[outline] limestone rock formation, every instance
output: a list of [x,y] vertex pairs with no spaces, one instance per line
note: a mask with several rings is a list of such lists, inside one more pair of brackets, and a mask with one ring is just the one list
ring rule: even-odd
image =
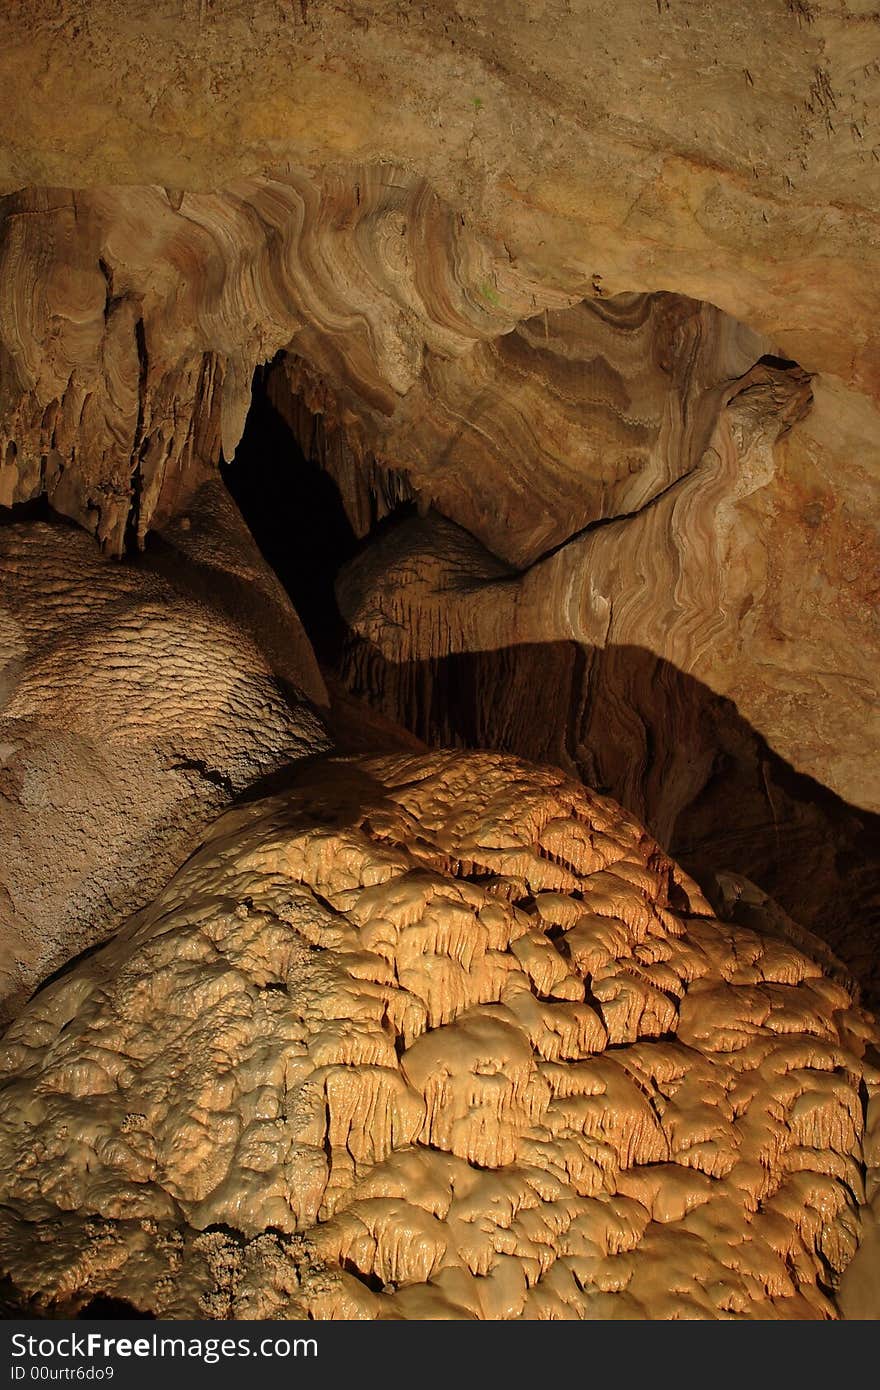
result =
[[[492,239],[497,266],[533,274],[580,300],[596,281],[605,292],[670,289],[711,302],[783,343],[784,354],[876,396],[880,308],[876,222],[880,197],[874,121],[880,87],[874,1],[738,0],[721,9],[711,0],[656,6],[636,0],[523,0],[444,0],[419,8],[361,0],[342,9],[331,0],[253,0],[245,10],[187,0],[177,8],[136,0],[56,0],[48,14],[29,0],[10,0],[0,17],[0,72],[7,100],[0,117],[0,188],[90,188],[139,184],[164,189],[172,206],[267,170],[341,171],[345,166],[391,164],[417,171],[469,228]],[[485,288],[504,302],[508,287],[489,272]]]
[[[6,0],[0,23],[0,1018],[15,1019],[0,1046],[0,1292],[20,1310],[63,1317],[105,1294],[161,1316],[371,1318],[875,1317],[880,1243],[877,1033],[858,996],[880,1000],[880,833],[876,520],[880,474],[880,30],[875,1],[438,0],[432,4],[190,0]],[[246,526],[222,484],[249,458],[290,477],[278,552],[288,560],[314,519],[304,473],[316,464],[348,547],[287,591]],[[263,448],[255,400],[284,434]]]
[[[3,648],[0,681],[0,839],[0,1016],[6,1017],[40,980],[95,943],[150,897],[193,847],[194,839],[235,795],[288,762],[327,747],[328,739],[301,687],[319,701],[323,685],[290,604],[264,567],[230,501],[214,496],[210,485],[172,536],[139,562],[120,564],[101,555],[93,539],[70,526],[33,522],[0,528],[0,620]],[[272,643],[258,639],[268,620],[272,586],[278,587],[275,621],[286,630],[286,661],[272,662]],[[208,543],[214,563],[223,557],[225,587],[198,563],[199,546]]]
[[876,1095],[880,1076],[865,1054],[877,1031],[846,988],[783,929],[758,933],[716,921],[698,889],[616,805],[555,773],[507,757],[447,753],[322,761],[300,771],[287,792],[226,813],[203,848],[113,942],[36,995],[2,1042],[0,1137],[2,1267],[25,1308],[71,1314],[102,1292],[162,1316],[325,1318],[834,1318],[833,1289],[857,1247],[865,1165],[876,1164],[876,1118],[867,1136],[862,1093]]
[[[631,492],[619,495],[609,514],[594,506],[590,523],[519,576],[497,572],[499,567],[451,523],[438,519],[438,540],[431,545],[431,527],[416,523],[371,548],[339,586],[343,612],[353,629],[397,663],[535,641],[575,640],[595,647],[627,643],[653,650],[688,674],[718,660],[717,648],[744,642],[740,621],[743,598],[755,588],[731,541],[736,503],[773,477],[772,449],[778,437],[808,410],[811,397],[808,378],[799,369],[783,370],[760,363],[734,381],[717,380],[692,394],[669,384],[665,432],[655,425],[649,478],[639,477],[635,496],[632,474],[643,470],[626,446],[640,428],[624,417],[606,449],[595,428],[584,432],[601,466],[616,464],[614,445],[621,450],[620,469]],[[588,481],[601,499],[614,487],[595,473]],[[379,574],[378,585],[358,576],[358,570]],[[693,436],[683,439],[685,421]]]
[[77,520],[117,554],[130,536],[138,541],[182,507],[194,465],[232,456],[244,426],[254,368],[294,342],[317,370],[381,414],[389,413],[419,378],[426,355],[453,358],[512,326],[535,306],[566,304],[574,298],[511,269],[504,307],[481,291],[495,256],[491,243],[471,233],[420,177],[381,163],[317,177],[290,170],[242,181],[213,194],[188,194],[182,203],[156,188],[112,188],[89,192],[26,190],[3,199],[0,214],[0,431],[0,502],[10,505],[46,492],[55,509]]
[[[447,511],[475,517],[477,533],[491,529],[503,547],[507,505],[514,509],[508,549],[493,555],[478,537],[439,513],[408,519],[378,535],[343,572],[336,586],[341,608],[358,640],[349,645],[344,671],[349,686],[430,742],[500,748],[556,763],[614,794],[709,882],[716,869],[745,871],[844,953],[865,984],[876,984],[870,930],[880,907],[877,817],[866,816],[792,775],[791,766],[869,810],[879,805],[874,750],[880,731],[873,686],[878,657],[869,550],[858,553],[867,565],[831,579],[835,544],[825,544],[825,503],[810,502],[814,541],[801,541],[795,499],[808,481],[814,390],[826,412],[829,398],[794,364],[775,358],[716,311],[662,295],[659,303],[632,297],[556,314],[544,349],[543,423],[556,411],[558,427],[531,443],[537,472],[504,488],[494,524],[482,520],[478,499],[487,468],[459,472],[471,496],[452,498]],[[551,526],[553,492],[546,512],[527,505],[526,488],[559,477],[560,495],[588,503],[590,520],[577,534],[524,567],[509,563],[524,519]],[[567,439],[558,417],[577,420],[575,434],[593,459],[567,481],[546,455],[547,439]],[[344,498],[358,495],[337,454],[329,453]],[[563,394],[573,343],[579,344],[581,366]],[[820,452],[827,470],[840,447],[840,435]],[[851,640],[840,649],[842,599]],[[486,439],[505,432],[487,417]],[[597,400],[600,363],[607,401]],[[601,480],[603,465],[618,472]]]
[[[585,299],[571,307],[530,314],[509,330],[453,359],[429,357],[421,375],[392,412],[360,410],[360,429],[351,423],[344,432],[351,452],[359,444],[380,460],[400,462],[412,494],[469,528],[487,547],[515,565],[530,564],[589,525],[638,511],[697,467],[712,436],[723,391],[775,348],[773,343],[718,309],[674,293]],[[274,388],[274,401],[281,411],[310,396],[327,418],[323,428],[340,430],[340,404],[352,415],[357,405],[346,392],[338,403],[320,394],[302,360],[289,356],[282,363],[288,390]],[[366,468],[344,470],[345,458],[330,453],[326,465],[335,474],[357,533],[366,535],[373,519],[363,497]]]
[[[518,570],[563,546],[565,555],[540,571],[556,574],[612,540],[582,531],[612,521],[658,546],[662,519],[672,519],[655,556],[609,579],[602,597],[622,612],[660,593],[675,610],[676,633],[666,633],[666,610],[630,615],[627,638],[730,697],[780,756],[860,809],[879,807],[867,752],[880,747],[880,730],[870,707],[876,663],[877,539],[867,518],[876,507],[880,415],[859,347],[844,370],[826,332],[790,333],[792,306],[774,322],[737,301],[737,318],[712,306],[726,300],[720,280],[701,300],[667,292],[610,294],[606,280],[523,253],[412,165],[388,161],[316,170],[290,166],[244,177],[214,193],[117,186],[87,191],[31,189],[8,194],[0,220],[0,501],[9,505],[43,495],[117,554],[184,513],[195,480],[238,446],[255,366],[281,352],[274,397],[305,438],[319,415],[321,444],[360,535],[402,500],[437,509]],[[776,383],[801,381],[789,414],[747,373],[776,359]],[[573,626],[558,615],[535,639],[546,643]],[[821,316],[833,298],[833,278],[822,278]],[[719,461],[710,487],[704,457],[715,449]],[[820,312],[804,287],[803,321]],[[665,501],[652,521],[641,511]],[[640,283],[635,263],[626,290]]]
[[[853,632],[864,631],[824,681],[816,679],[815,639],[802,638],[807,650],[792,657],[794,643],[776,638],[781,597],[772,571],[778,538],[754,509],[755,493],[786,493],[776,480],[778,443],[808,411],[813,398],[809,379],[794,365],[755,357],[760,344],[752,340],[750,368],[742,373],[744,336],[713,310],[679,303],[669,336],[663,331],[670,312],[641,303],[638,318],[661,321],[640,348],[628,330],[635,312],[630,302],[586,310],[581,314],[602,329],[611,321],[622,344],[617,358],[593,336],[591,370],[577,373],[567,413],[578,415],[576,434],[586,456],[567,483],[535,450],[535,473],[505,487],[499,508],[485,495],[482,506],[496,515],[491,529],[502,544],[510,505],[520,521],[530,511],[534,526],[550,525],[553,508],[527,507],[526,488],[559,476],[560,497],[581,497],[587,522],[517,575],[441,518],[433,525],[413,523],[369,549],[338,587],[342,608],[353,628],[396,665],[464,652],[489,651],[526,643],[572,640],[593,648],[628,645],[643,648],[723,695],[734,694],[742,716],[756,724],[780,756],[868,810],[880,807],[875,778],[865,760],[866,735],[872,747],[880,735],[871,682],[879,654],[868,603],[852,592]],[[833,630],[838,601],[827,584],[812,604],[799,604],[802,620]],[[632,382],[612,365],[629,351],[654,367]],[[602,368],[606,392],[620,395],[616,407],[593,402],[590,383]],[[480,516],[475,496],[465,505],[445,507],[446,515]],[[482,488],[487,469],[472,469],[467,474],[474,495]],[[544,388],[558,410],[559,366]],[[519,531],[512,526],[513,541],[499,552],[509,564]],[[557,362],[569,363],[560,335]]]

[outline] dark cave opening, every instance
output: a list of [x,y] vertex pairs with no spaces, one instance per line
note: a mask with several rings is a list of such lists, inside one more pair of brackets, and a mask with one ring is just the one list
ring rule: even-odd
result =
[[0,526],[6,527],[24,523],[47,522],[61,520],[67,520],[53,511],[47,495],[44,491],[39,496],[28,501],[20,502],[0,508]]
[[335,668],[339,661],[347,629],[335,601],[334,584],[338,572],[359,547],[335,482],[321,467],[306,456],[296,438],[269,398],[267,383],[271,363],[256,370],[245,430],[231,462],[221,462],[221,475],[266,560],[281,581],[301,619],[320,663]]
[[155,1320],[155,1313],[139,1310],[135,1305],[126,1300],[103,1293],[98,1293],[77,1314],[77,1320]]

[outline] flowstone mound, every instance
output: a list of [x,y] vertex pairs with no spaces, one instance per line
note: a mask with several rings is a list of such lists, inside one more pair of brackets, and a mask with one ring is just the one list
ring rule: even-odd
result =
[[0,1093],[0,1266],[23,1310],[70,1316],[101,1293],[162,1317],[582,1319],[834,1318],[834,1288],[857,1248],[867,1160],[864,1097],[876,1095],[880,1075],[865,1059],[875,1028],[844,985],[787,936],[718,922],[698,889],[619,807],[555,772],[498,755],[457,753],[321,760],[302,767],[287,792],[227,812],[201,850],[113,942],[37,994],[4,1037]]
[[[229,501],[219,521],[195,507],[177,548],[170,542],[148,563],[119,564],[101,555],[93,539],[64,525],[15,525],[0,529],[0,804],[0,1020],[7,1018],[40,980],[107,935],[153,895],[193,849],[193,840],[243,789],[293,760],[326,749],[329,741],[317,716],[293,680],[310,689],[307,644],[289,604],[286,625],[279,598],[276,625],[286,630],[287,668],[273,661],[274,649],[232,591],[238,566],[242,589],[250,589],[250,606],[271,617],[270,576]],[[221,552],[227,572],[200,574],[199,545]]]

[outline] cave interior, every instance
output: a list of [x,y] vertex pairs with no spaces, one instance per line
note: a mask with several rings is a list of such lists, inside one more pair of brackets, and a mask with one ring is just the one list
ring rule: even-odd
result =
[[865,138],[880,71],[863,53],[878,18],[861,5],[560,3],[490,6],[277,5],[159,7],[59,0],[51,23],[27,2],[0,15],[0,418],[0,1308],[12,1319],[877,1320],[880,1311],[880,751],[877,522],[880,478],[880,157]]

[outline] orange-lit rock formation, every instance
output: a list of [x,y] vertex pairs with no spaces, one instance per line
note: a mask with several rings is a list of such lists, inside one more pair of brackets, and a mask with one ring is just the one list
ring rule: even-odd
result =
[[606,292],[671,289],[711,302],[774,338],[784,329],[784,352],[810,369],[836,374],[866,394],[877,394],[880,281],[876,229],[879,184],[873,119],[880,83],[873,52],[877,22],[870,0],[827,5],[770,1],[652,7],[641,0],[504,0],[445,0],[417,9],[361,0],[341,9],[331,0],[253,1],[244,11],[225,5],[158,6],[147,0],[57,0],[48,14],[31,0],[10,0],[0,17],[0,72],[7,101],[0,116],[0,189],[150,185],[166,190],[169,204],[273,170],[339,171],[346,166],[389,164],[417,170],[469,229],[490,237],[496,250],[484,284],[504,302],[507,282],[494,280],[495,265],[531,274],[580,300],[597,284]]
[[[627,643],[651,649],[686,673],[721,664],[717,648],[743,648],[742,605],[755,586],[741,561],[734,527],[737,503],[773,477],[773,445],[810,407],[809,379],[796,367],[785,370],[759,363],[733,382],[720,374],[691,393],[669,382],[667,400],[660,396],[670,439],[655,425],[651,489],[638,500],[620,498],[610,517],[599,513],[594,522],[519,575],[506,572],[466,534],[447,521],[411,523],[368,549],[338,584],[343,612],[354,630],[396,663],[540,641],[574,640],[593,647]],[[621,469],[630,488],[640,465],[626,446],[641,431],[632,421],[616,419],[610,442],[621,449]],[[613,448],[604,450],[594,428],[585,432],[601,461],[616,462]],[[698,339],[678,343],[681,358],[697,351]],[[593,478],[600,498],[609,485]],[[684,438],[686,421],[694,439]]]
[[[43,494],[117,553],[184,510],[194,470],[233,454],[243,429],[254,367],[281,352],[293,391],[292,419],[318,411],[349,511],[362,534],[401,497],[436,507],[518,569],[600,520],[623,520],[676,482],[690,499],[685,480],[711,439],[717,398],[764,356],[796,359],[811,378],[812,410],[773,451],[762,450],[696,519],[677,508],[677,522],[697,526],[680,584],[741,628],[740,645],[717,653],[712,628],[678,636],[675,659],[717,693],[726,693],[784,759],[863,810],[880,805],[864,751],[880,742],[868,705],[879,651],[873,621],[878,571],[876,537],[866,519],[876,505],[880,427],[873,357],[876,285],[868,227],[876,215],[861,141],[823,124],[821,139],[804,135],[803,158],[775,201],[735,140],[721,163],[686,165],[666,147],[649,179],[643,143],[622,165],[615,135],[615,180],[635,182],[625,216],[604,176],[584,199],[566,195],[564,212],[526,197],[516,198],[489,165],[464,177],[442,158],[397,157],[391,129],[384,152],[320,161],[317,149],[241,167],[240,132],[208,178],[192,151],[158,183],[133,185],[134,156],[121,147],[111,161],[121,184],[95,178],[100,187],[18,187],[46,165],[33,155],[10,169],[0,222],[0,502],[7,505]],[[804,53],[840,54],[841,80],[819,83],[839,101],[861,21],[768,17],[751,76],[760,71],[769,31],[788,38],[784,86],[802,81],[805,129],[813,130],[818,80]],[[276,35],[309,69],[322,42],[352,43],[344,19],[313,13],[310,22]],[[497,144],[499,113],[480,95],[472,139]],[[458,12],[442,45],[455,29],[478,68],[487,56]],[[224,41],[223,22],[205,15],[200,64]],[[30,62],[23,34],[4,51],[13,83]],[[486,79],[511,87],[500,111],[526,100],[512,66]],[[833,216],[814,200],[821,179],[841,185]],[[399,38],[380,49],[364,30],[364,52],[395,66]],[[734,109],[733,76],[716,57],[717,82]],[[107,17],[99,6],[88,26],[98,52]],[[100,64],[81,79],[108,99]],[[847,105],[876,80],[853,74]],[[671,243],[663,247],[654,226],[662,205]],[[760,114],[770,168],[774,120]],[[263,41],[251,38],[242,61],[263,59]],[[614,87],[602,132],[618,127]],[[224,70],[216,108],[232,98]],[[624,607],[633,597],[627,585],[609,597]],[[652,631],[647,649],[663,657],[661,636]],[[26,6],[5,20],[13,35]],[[605,8],[595,21],[619,31]],[[711,42],[701,29],[688,44]]]
[[[317,171],[290,167],[243,177],[216,192],[116,186],[85,191],[21,190],[4,199],[0,244],[5,290],[0,306],[0,503],[11,504],[43,495],[116,553],[175,523],[207,470],[234,452],[244,424],[254,366],[281,351],[272,397],[337,480],[356,533],[364,535],[401,500],[434,507],[526,577],[529,642],[542,645],[568,635],[608,649],[625,642],[728,697],[775,753],[861,811],[879,808],[873,763],[880,741],[875,711],[877,551],[868,518],[876,504],[880,418],[854,357],[845,373],[829,347],[802,353],[802,371],[781,357],[805,346],[790,322],[752,314],[750,324],[681,293],[609,295],[613,282],[552,269],[538,249],[521,256],[460,197],[451,199],[412,166],[377,162]],[[679,808],[651,806],[631,794],[625,777],[596,774],[665,840]],[[608,693],[620,723],[637,730],[645,719],[637,698],[615,677]],[[481,627],[481,651],[525,640],[500,611]],[[602,579],[592,599],[582,565],[596,560]],[[585,769],[595,750],[585,759],[568,746],[564,766]],[[574,676],[568,707],[582,704],[582,680]],[[793,393],[787,402],[774,400],[771,378]],[[803,316],[827,311],[805,294]],[[473,642],[451,631],[449,651]],[[407,712],[393,700],[386,712],[400,722]],[[710,298],[730,304],[719,280]],[[633,764],[631,740],[619,750]]]
[[326,761],[300,773],[287,793],[226,813],[203,848],[111,944],[38,993],[7,1033],[2,1048],[0,1159],[5,1197],[0,1226],[1,1262],[25,1306],[74,1312],[100,1291],[161,1315],[401,1318],[833,1318],[833,1289],[857,1247],[867,1148],[861,1087],[873,1096],[880,1077],[864,1055],[874,1029],[845,988],[782,931],[757,933],[716,921],[697,888],[617,806],[557,774],[506,757],[450,754]]
[[457,358],[480,341],[508,331],[537,305],[559,306],[575,297],[541,285],[526,272],[509,269],[503,278],[505,304],[484,289],[494,274],[495,249],[487,239],[471,232],[421,178],[382,164],[318,177],[286,169],[269,178],[249,178],[212,194],[188,193],[182,203],[156,188],[114,188],[86,192],[26,190],[1,200],[0,266],[6,291],[0,300],[0,502],[9,505],[46,492],[55,508],[92,530],[110,551],[121,552],[128,531],[139,540],[181,506],[195,465],[233,454],[244,425],[254,367],[292,344],[319,370],[383,416],[417,383],[426,357]]

